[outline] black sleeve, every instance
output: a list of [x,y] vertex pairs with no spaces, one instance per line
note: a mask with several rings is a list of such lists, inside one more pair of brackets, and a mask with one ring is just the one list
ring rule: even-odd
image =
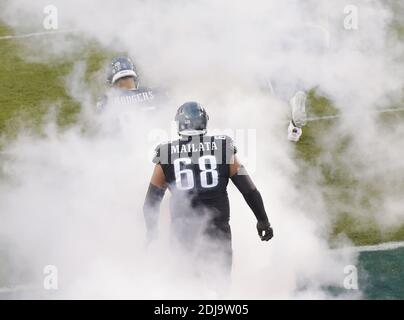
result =
[[143,211],[147,229],[149,231],[153,231],[157,226],[158,217],[160,208],[160,205],[165,193],[165,189],[157,188],[159,187],[152,185],[154,184],[149,184],[149,187],[146,196],[143,208]]
[[243,166],[239,170],[237,174],[230,178],[237,188],[242,194],[245,200],[253,212],[259,222],[268,222],[268,218],[265,210],[263,201],[262,197],[260,193],[253,182]]

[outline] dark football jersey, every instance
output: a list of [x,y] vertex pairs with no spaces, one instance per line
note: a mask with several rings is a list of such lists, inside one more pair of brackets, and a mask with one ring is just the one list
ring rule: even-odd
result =
[[227,136],[214,136],[202,135],[200,136],[190,136],[186,137],[160,145],[156,148],[153,162],[161,165],[163,170],[168,187],[172,193],[171,206],[172,215],[181,215],[186,214],[181,209],[188,201],[193,208],[200,207],[211,209],[217,217],[214,218],[223,221],[229,221],[229,205],[227,191],[227,187],[230,176],[230,164],[236,151],[236,149],[231,138]]
[[110,105],[113,106],[135,106],[141,110],[150,111],[157,109],[167,100],[167,95],[160,90],[149,88],[141,88],[130,90],[121,89],[117,88],[113,88],[99,100],[97,104],[97,111],[102,111]]

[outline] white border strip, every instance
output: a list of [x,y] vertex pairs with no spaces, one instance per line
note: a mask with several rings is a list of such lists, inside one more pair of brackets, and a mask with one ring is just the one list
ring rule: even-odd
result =
[[385,251],[396,250],[394,249],[404,248],[404,241],[394,241],[390,242],[387,242],[375,245],[356,246],[348,247],[340,247],[333,249],[337,252],[346,252],[355,253],[368,252]]
[[404,247],[404,241],[400,241],[396,242],[388,242],[376,245],[363,246],[353,247],[353,251],[354,250],[358,252],[365,252],[380,251],[384,251],[393,250]]
[[19,286],[11,287],[0,287],[0,294],[14,293],[16,292],[32,290],[35,287],[31,286],[23,285],[17,285]]
[[[307,122],[309,122],[325,120],[340,118],[344,117],[346,115],[330,115],[328,116],[310,117],[307,120]],[[404,107],[399,107],[401,108],[389,108],[372,111],[372,113],[382,113],[397,112],[404,111]]]
[[0,36],[0,40],[4,40],[21,39],[33,37],[48,35],[60,34],[67,33],[72,33],[77,31],[77,29],[61,29],[63,30],[47,31],[33,33],[23,34],[18,35],[14,35]]

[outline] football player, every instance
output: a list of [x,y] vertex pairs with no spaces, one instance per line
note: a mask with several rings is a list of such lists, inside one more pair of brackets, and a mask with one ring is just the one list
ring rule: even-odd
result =
[[130,58],[125,56],[120,56],[112,59],[108,69],[107,82],[111,87],[109,91],[103,96],[97,104],[97,111],[102,111],[110,105],[116,106],[123,105],[136,106],[141,109],[147,111],[156,109],[159,105],[167,97],[159,90],[139,86],[139,76]]
[[241,193],[257,219],[257,231],[261,241],[269,241],[273,236],[273,231],[268,219],[261,195],[246,170],[237,158],[237,150],[229,136],[213,136],[207,135],[207,125],[209,117],[205,109],[198,102],[187,102],[179,107],[175,117],[178,129],[179,139],[157,146],[153,161],[155,165],[147,193],[143,210],[149,239],[156,238],[160,204],[167,188],[171,191],[170,208],[172,234],[182,248],[192,251],[196,250],[201,237],[210,244],[209,249],[202,254],[202,259],[213,253],[217,256],[220,251],[224,262],[223,267],[229,273],[231,269],[232,260],[231,233],[229,222],[230,212],[227,188],[229,178]]

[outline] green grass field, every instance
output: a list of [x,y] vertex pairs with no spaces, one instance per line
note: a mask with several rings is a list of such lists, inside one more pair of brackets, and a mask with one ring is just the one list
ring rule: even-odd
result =
[[[22,59],[20,54],[25,52],[29,46],[29,41],[36,41],[36,39],[13,40],[4,40],[0,42],[0,97],[0,133],[7,136],[14,135],[22,124],[36,130],[40,130],[43,118],[49,111],[49,106],[56,107],[58,116],[58,124],[62,127],[74,122],[81,106],[66,93],[64,85],[64,78],[72,69],[73,61],[79,58],[87,62],[87,79],[94,72],[100,69],[106,58],[105,54],[93,43],[86,42],[83,46],[83,50],[63,60],[50,59],[51,63],[29,62]],[[13,33],[4,26],[0,25],[0,36]],[[42,52],[33,52],[32,54],[40,54]]]
[[[384,242],[404,240],[404,223],[393,228],[381,231],[373,219],[371,202],[382,201],[383,195],[386,190],[380,190],[376,179],[369,181],[358,180],[340,161],[344,155],[344,151],[351,142],[349,137],[340,137],[340,144],[327,146],[318,142],[318,133],[331,132],[338,119],[311,122],[305,127],[303,137],[296,146],[296,160],[303,159],[303,173],[305,167],[319,167],[323,177],[324,197],[328,206],[328,210],[333,213],[335,221],[330,239],[337,238],[339,234],[344,233],[355,245],[370,245]],[[333,115],[337,114],[330,101],[323,97],[316,96],[314,89],[309,95],[308,112],[311,116]],[[380,115],[380,121],[387,126],[393,126],[404,121],[404,111],[399,111],[393,113]],[[338,211],[339,206],[335,209],[335,202],[343,203],[345,208],[349,208],[349,211]],[[370,214],[365,216],[358,213],[368,209]],[[330,154],[329,160],[324,160],[323,154]],[[302,179],[310,179],[308,176]],[[358,200],[357,194],[361,195]]]

